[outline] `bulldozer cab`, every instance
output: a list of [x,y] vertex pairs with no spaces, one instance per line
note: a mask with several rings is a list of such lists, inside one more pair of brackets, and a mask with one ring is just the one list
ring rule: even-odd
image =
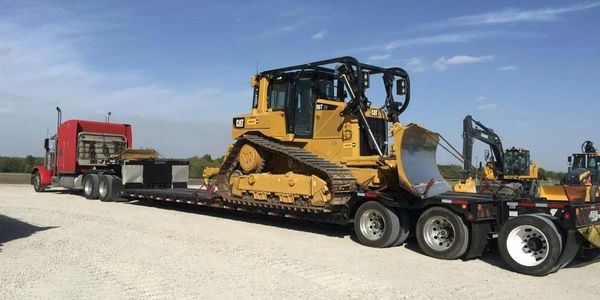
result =
[[329,74],[325,72],[313,71],[305,72],[292,72],[283,74],[272,79],[268,87],[268,94],[267,109],[274,111],[280,111],[285,113],[286,128],[286,132],[300,138],[311,138],[313,135],[313,127],[316,104],[316,99],[322,99],[335,100],[334,89],[334,81],[333,74]]

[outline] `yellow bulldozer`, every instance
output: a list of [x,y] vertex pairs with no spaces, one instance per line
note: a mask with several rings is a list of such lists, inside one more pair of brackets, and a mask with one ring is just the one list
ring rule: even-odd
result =
[[[350,57],[341,58],[262,72],[252,78],[251,84],[254,89],[254,98],[252,112],[233,118],[233,137],[236,141],[229,150],[217,177],[219,192],[226,198],[242,199],[246,201],[264,201],[302,207],[308,209],[335,210],[337,206],[345,205],[358,186],[365,191],[387,188],[400,188],[419,197],[426,197],[444,192],[450,189],[438,171],[435,161],[435,152],[438,136],[415,124],[404,125],[398,122],[398,117],[406,108],[410,101],[409,78],[406,72],[399,68],[386,69],[361,63]],[[372,106],[364,92],[370,83],[370,75],[382,75],[386,92],[385,107]],[[391,128],[392,140],[388,143],[388,122],[392,123]],[[394,93],[404,98],[403,102],[394,101]],[[324,67],[333,63],[339,64],[336,70]]]

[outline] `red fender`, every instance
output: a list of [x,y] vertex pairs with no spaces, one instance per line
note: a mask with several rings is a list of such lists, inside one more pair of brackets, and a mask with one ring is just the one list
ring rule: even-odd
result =
[[32,174],[34,174],[39,171],[41,183],[43,185],[51,185],[52,181],[53,171],[48,169],[45,166],[41,165],[36,167],[32,170]]

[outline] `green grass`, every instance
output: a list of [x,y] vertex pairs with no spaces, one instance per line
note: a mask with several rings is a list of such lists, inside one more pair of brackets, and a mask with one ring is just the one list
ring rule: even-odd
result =
[[31,178],[31,174],[27,173],[0,173],[0,184],[30,184]]

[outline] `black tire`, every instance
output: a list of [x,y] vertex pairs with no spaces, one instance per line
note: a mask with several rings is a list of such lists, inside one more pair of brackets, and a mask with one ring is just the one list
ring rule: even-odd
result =
[[563,239],[555,224],[547,218],[541,215],[531,214],[516,217],[507,221],[500,231],[498,239],[498,247],[501,256],[508,265],[515,271],[523,274],[537,276],[543,276],[555,271],[562,252]]
[[35,172],[32,176],[32,184],[34,188],[35,192],[43,192],[46,190],[46,186],[41,184],[41,174],[40,176],[39,172]]
[[577,260],[584,262],[590,262],[598,260],[600,260],[600,248],[591,247],[587,246],[583,246],[577,258]]
[[100,179],[98,191],[100,200],[104,202],[109,202],[113,201],[119,197],[122,189],[121,184],[119,178],[113,175],[103,175]]
[[398,238],[400,229],[400,222],[398,217],[394,212],[377,202],[373,201],[369,201],[361,205],[356,212],[354,223],[354,231],[359,241],[364,245],[372,247],[382,248],[391,246]]
[[410,233],[410,225],[411,227],[410,217],[406,210],[402,209],[397,209],[399,210],[396,210],[398,218],[399,218],[400,226],[398,235],[394,242],[392,243],[391,247],[394,247],[402,245],[408,238]]
[[99,194],[98,190],[99,184],[99,176],[96,174],[88,174],[84,176],[83,183],[83,193],[85,198],[88,199],[98,199],[98,194]]
[[422,213],[417,222],[416,229],[416,238],[421,250],[427,255],[436,258],[449,260],[458,259],[466,253],[469,243],[469,231],[467,227],[460,216],[445,208],[441,207],[432,207]]

